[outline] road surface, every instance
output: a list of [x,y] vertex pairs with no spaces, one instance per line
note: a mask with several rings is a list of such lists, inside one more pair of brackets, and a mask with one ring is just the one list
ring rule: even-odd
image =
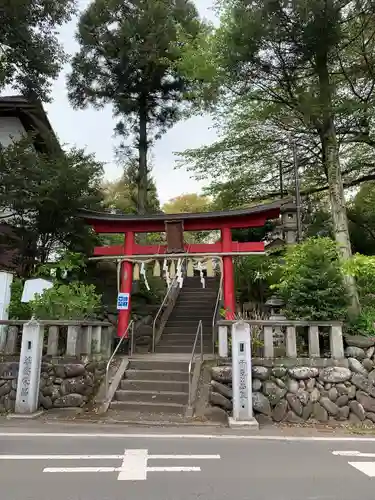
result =
[[18,428],[0,427],[0,473],[1,497],[8,500],[248,500],[374,500],[375,486],[375,446],[375,438],[359,439],[295,438],[280,436],[248,435],[242,438],[238,435],[180,435],[159,429],[152,431],[140,428],[111,430],[77,426],[69,430],[45,427]]

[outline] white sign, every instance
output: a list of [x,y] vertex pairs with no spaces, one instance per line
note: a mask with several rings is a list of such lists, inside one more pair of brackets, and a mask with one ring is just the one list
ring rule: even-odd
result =
[[26,280],[24,287],[22,295],[21,302],[27,303],[34,300],[36,294],[41,295],[44,291],[53,287],[53,283],[49,281],[39,278],[34,279]]
[[[352,462],[348,462],[348,464],[356,469],[361,472],[370,477],[375,477],[375,462],[367,461],[368,462],[360,461],[354,461]],[[367,458],[375,458],[375,453],[362,453],[358,451],[333,451],[332,454],[336,456],[350,457]]]
[[120,293],[118,294],[117,303],[117,309],[120,310],[128,310],[129,308],[130,293]]
[[63,461],[78,460],[97,460],[122,460],[121,465],[113,467],[65,467],[61,468],[57,467],[48,467],[43,469],[43,472],[50,473],[77,473],[100,472],[114,472],[118,473],[117,480],[132,481],[147,480],[147,472],[200,472],[201,468],[197,466],[149,466],[149,460],[197,460],[220,459],[220,455],[156,455],[148,454],[148,449],[126,449],[124,454],[104,455],[0,455],[0,460],[38,460],[42,461],[59,460]]

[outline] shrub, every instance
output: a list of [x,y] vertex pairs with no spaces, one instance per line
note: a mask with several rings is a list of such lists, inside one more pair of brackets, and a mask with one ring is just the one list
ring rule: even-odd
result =
[[359,254],[355,254],[349,261],[345,263],[344,268],[345,273],[355,277],[359,296],[362,307],[362,312],[358,317],[349,322],[346,330],[352,334],[371,335],[375,335],[375,256],[367,256]]
[[343,276],[336,245],[330,238],[311,238],[302,243],[289,248],[285,256],[285,262],[282,270],[280,282],[276,287],[286,303],[286,314],[291,318],[310,320],[333,320],[342,319],[346,316],[347,306],[349,302],[347,293],[343,283]]
[[364,308],[359,316],[350,321],[346,327],[346,331],[352,335],[356,335],[375,336],[375,308]]
[[101,296],[96,293],[95,285],[86,285],[79,282],[72,282],[68,284],[55,283],[53,287],[45,291],[42,295],[37,295],[35,299],[29,303],[33,315],[39,319],[79,320],[88,319],[94,319],[101,307]]
[[31,309],[28,303],[22,303],[21,301],[24,285],[24,280],[18,277],[14,277],[11,287],[11,297],[9,306],[8,311],[10,320],[11,319],[26,320],[30,319],[32,314]]
[[375,309],[375,256],[367,256],[359,254],[355,254],[351,259],[344,264],[344,272],[356,278],[358,292],[361,304],[365,308],[370,307]]
[[235,275],[236,292],[238,300],[242,304],[246,302],[264,303],[271,294],[270,286],[277,280],[276,276],[279,269],[279,257],[276,255],[252,255],[244,257],[240,257],[236,258],[234,267]]

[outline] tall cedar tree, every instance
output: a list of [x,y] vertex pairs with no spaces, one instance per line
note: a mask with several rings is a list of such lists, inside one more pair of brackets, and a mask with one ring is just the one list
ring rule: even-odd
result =
[[189,0],[94,0],[81,17],[77,37],[80,47],[72,62],[72,72],[68,80],[69,96],[74,106],[82,108],[90,104],[101,107],[108,103],[112,104],[115,115],[118,119],[116,130],[123,137],[132,136],[139,155],[139,180],[137,210],[141,215],[147,212],[147,153],[153,142],[157,138],[178,120],[188,83],[176,71],[176,61],[179,57],[180,49],[180,34],[186,32],[193,36],[199,32],[200,25],[195,5]]
[[12,86],[25,95],[31,94],[40,98],[44,101],[48,100],[51,80],[57,77],[65,58],[63,50],[58,41],[57,35],[59,27],[70,19],[75,9],[75,0],[2,0],[0,7],[0,90],[6,86]]
[[[137,159],[131,158],[127,163],[122,176],[119,180],[105,183],[103,187],[104,193],[104,202],[105,206],[115,212],[124,213],[137,213],[138,188],[139,184],[138,163]],[[150,168],[148,168],[147,195],[146,209],[147,213],[155,213],[160,211],[160,202],[158,197],[156,185],[151,175]]]

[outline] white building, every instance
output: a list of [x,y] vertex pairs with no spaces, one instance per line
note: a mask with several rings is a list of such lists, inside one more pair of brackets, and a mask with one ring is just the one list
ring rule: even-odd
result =
[[52,128],[42,104],[38,101],[31,101],[21,96],[5,96],[0,98],[0,144],[2,148],[6,147],[26,134],[32,133],[35,137],[35,145],[36,149],[47,153],[50,149],[47,144],[51,142],[51,136],[57,147],[58,143]]
[[[31,101],[21,96],[5,96],[0,98],[0,151],[27,134],[33,134],[35,149],[40,152],[53,154],[53,149],[60,148],[49,121],[41,103],[37,101]],[[0,223],[0,271],[15,269],[14,260],[15,251],[3,242],[5,238],[1,236],[6,234],[11,235],[12,231],[11,227],[7,224],[7,214],[4,209],[1,213]]]

